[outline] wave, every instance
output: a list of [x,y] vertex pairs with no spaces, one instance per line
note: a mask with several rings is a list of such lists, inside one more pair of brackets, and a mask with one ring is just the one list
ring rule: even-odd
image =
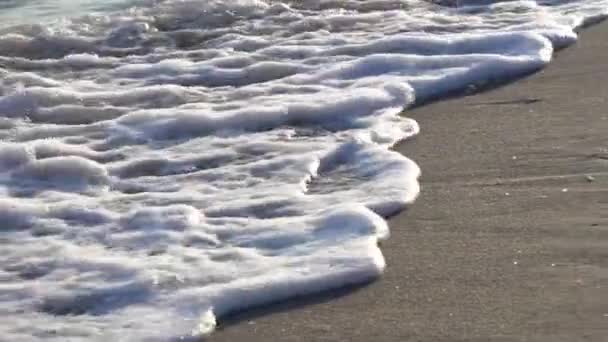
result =
[[0,192],[0,218],[4,223],[0,260],[2,315],[11,318],[0,322],[0,333],[11,340],[167,340],[207,334],[214,329],[217,317],[247,307],[378,278],[386,265],[377,243],[390,235],[384,219],[416,200],[420,170],[414,162],[390,149],[396,142],[419,134],[418,123],[401,115],[404,108],[532,73],[550,62],[553,51],[576,41],[575,28],[606,16],[607,1],[469,1],[436,3],[416,0],[200,1],[149,0],[110,6],[103,11],[35,24],[6,25],[0,29]]

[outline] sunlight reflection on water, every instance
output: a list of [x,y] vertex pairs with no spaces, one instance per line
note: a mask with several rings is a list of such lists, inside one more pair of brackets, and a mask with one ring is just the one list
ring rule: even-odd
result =
[[116,10],[127,6],[134,1],[124,0],[24,0],[0,0],[0,26],[9,26],[21,24],[29,24],[52,21],[64,17],[70,17],[97,12]]

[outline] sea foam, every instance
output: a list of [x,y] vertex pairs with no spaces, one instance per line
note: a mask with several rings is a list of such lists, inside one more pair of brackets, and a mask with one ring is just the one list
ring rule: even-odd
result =
[[[39,19],[43,23],[4,24],[0,29],[0,219],[3,223],[0,248],[0,335],[11,341],[144,341],[163,341],[207,334],[214,329],[217,317],[252,306],[372,280],[380,275],[386,265],[377,243],[390,235],[384,218],[399,212],[419,194],[419,166],[389,148],[419,132],[416,122],[400,115],[404,108],[460,92],[484,87],[538,71],[550,61],[553,51],[576,41],[575,28],[603,17],[608,7],[605,0],[558,1],[450,1],[388,0],[364,1],[157,0],[108,3],[104,12]],[[19,5],[6,6],[16,19]]]

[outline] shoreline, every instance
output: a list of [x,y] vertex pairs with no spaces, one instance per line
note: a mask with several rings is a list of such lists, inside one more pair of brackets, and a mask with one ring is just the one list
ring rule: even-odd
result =
[[583,29],[577,44],[559,51],[550,64],[542,71],[513,83],[472,95],[448,99],[414,108],[404,114],[420,123],[421,134],[394,147],[422,168],[420,198],[405,211],[388,220],[392,235],[381,247],[388,265],[382,278],[368,285],[343,289],[254,309],[221,320],[219,329],[206,340],[213,341],[542,341],[604,341],[608,333],[608,163],[608,87],[602,85],[604,75],[608,75],[608,44],[608,22]]

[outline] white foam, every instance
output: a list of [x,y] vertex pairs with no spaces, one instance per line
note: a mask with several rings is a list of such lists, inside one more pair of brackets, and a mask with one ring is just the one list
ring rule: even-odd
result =
[[109,7],[126,9],[115,13],[98,13],[17,26],[2,24],[0,41],[0,220],[4,223],[0,253],[0,317],[0,335],[12,341],[156,341],[207,334],[215,328],[217,317],[248,307],[375,279],[386,266],[377,242],[390,235],[384,218],[401,210],[418,196],[418,165],[389,148],[419,132],[417,122],[399,115],[408,106],[535,72],[550,62],[553,51],[577,40],[573,28],[606,15],[607,0],[486,2],[473,0],[438,4],[423,1],[387,0],[359,1],[162,0],[113,3]]

